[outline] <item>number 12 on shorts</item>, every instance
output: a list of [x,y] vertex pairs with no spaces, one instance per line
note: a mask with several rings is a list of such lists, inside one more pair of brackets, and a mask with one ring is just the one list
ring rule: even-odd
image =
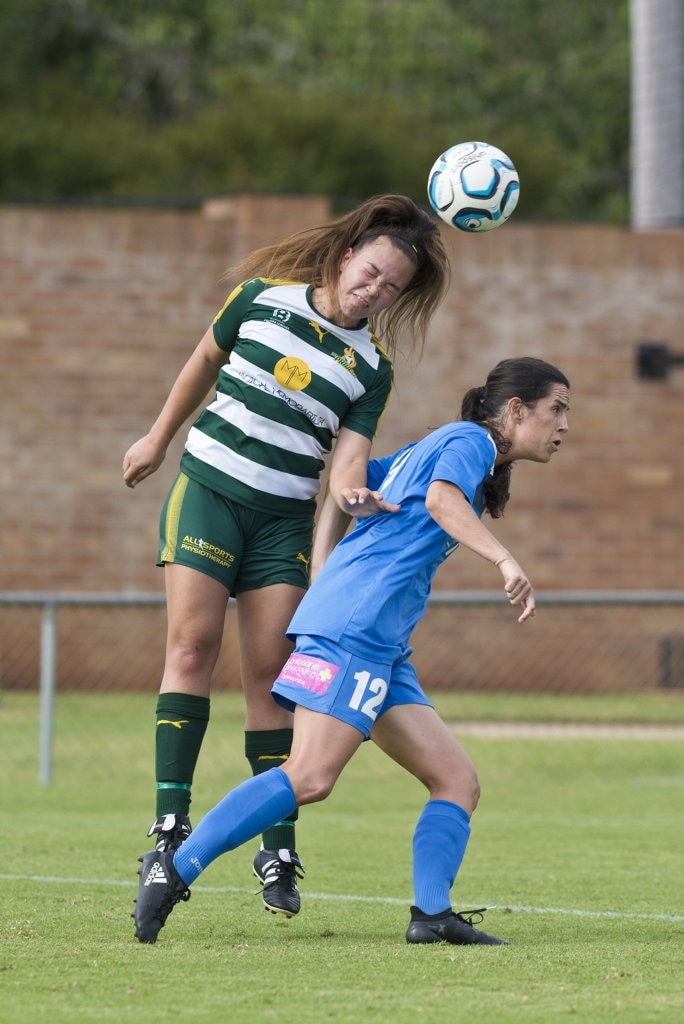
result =
[[[388,688],[388,683],[381,678],[377,677],[371,680],[371,674],[367,671],[361,671],[354,674],[356,685],[348,706],[353,710],[360,711],[375,722],[379,709],[384,701]],[[368,692],[372,695],[365,699]]]

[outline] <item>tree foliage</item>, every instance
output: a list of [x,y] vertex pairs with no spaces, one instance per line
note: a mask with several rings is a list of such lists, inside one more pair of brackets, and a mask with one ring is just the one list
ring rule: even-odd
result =
[[629,98],[628,0],[577,0],[567,5],[543,0],[353,0],[66,0],[0,0],[0,33],[4,57],[0,72],[0,200],[191,202],[203,196],[237,191],[324,192],[349,202],[377,191],[402,191],[424,203],[427,171],[443,148],[466,139],[486,139],[506,150],[519,168],[522,184],[519,216],[619,221],[627,217]]

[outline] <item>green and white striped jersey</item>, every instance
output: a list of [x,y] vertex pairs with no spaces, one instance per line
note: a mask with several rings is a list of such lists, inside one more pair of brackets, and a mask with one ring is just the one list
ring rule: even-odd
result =
[[219,372],[216,397],[191,426],[181,462],[181,471],[206,486],[250,508],[276,512],[284,516],[310,515],[315,505],[325,456],[331,451],[333,441],[342,425],[373,440],[389,399],[392,383],[392,363],[366,324],[349,331],[321,317],[311,304],[312,286],[259,278],[242,283],[231,294],[212,325],[216,342],[229,356]]

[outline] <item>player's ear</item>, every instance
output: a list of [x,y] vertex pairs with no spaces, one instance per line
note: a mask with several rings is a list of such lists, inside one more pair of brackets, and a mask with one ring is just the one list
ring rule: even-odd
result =
[[508,400],[507,407],[507,411],[513,422],[520,422],[523,417],[525,406],[521,399],[517,397],[513,397]]
[[351,258],[353,254],[353,250],[352,247],[348,247],[345,251],[340,262],[340,269],[344,268]]

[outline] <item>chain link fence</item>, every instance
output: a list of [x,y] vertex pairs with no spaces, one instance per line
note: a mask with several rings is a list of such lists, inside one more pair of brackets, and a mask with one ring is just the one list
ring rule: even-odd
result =
[[[537,592],[537,617],[518,626],[516,610],[507,604],[501,591],[433,592],[426,615],[413,634],[414,662],[426,690],[488,690],[526,692],[598,693],[633,693],[661,689],[684,689],[684,591]],[[28,692],[47,687],[55,691],[156,692],[163,670],[166,624],[164,594],[0,593],[0,690]],[[239,690],[235,601],[229,601],[223,647],[215,675],[215,686]]]
[[[545,693],[550,694],[638,694],[669,691],[684,696],[684,592],[537,592],[537,617],[521,625],[500,592],[439,592],[433,593],[427,612],[415,632],[413,660],[426,691]],[[71,714],[77,713],[79,694],[90,702],[99,694],[155,694],[163,672],[166,623],[164,594],[86,594],[0,593],[0,724],[8,695],[16,694],[29,701],[39,733],[40,781],[50,782],[57,696],[69,695]],[[214,677],[214,692],[240,690],[235,602],[229,602],[223,646]],[[119,751],[126,737],[116,736]]]

